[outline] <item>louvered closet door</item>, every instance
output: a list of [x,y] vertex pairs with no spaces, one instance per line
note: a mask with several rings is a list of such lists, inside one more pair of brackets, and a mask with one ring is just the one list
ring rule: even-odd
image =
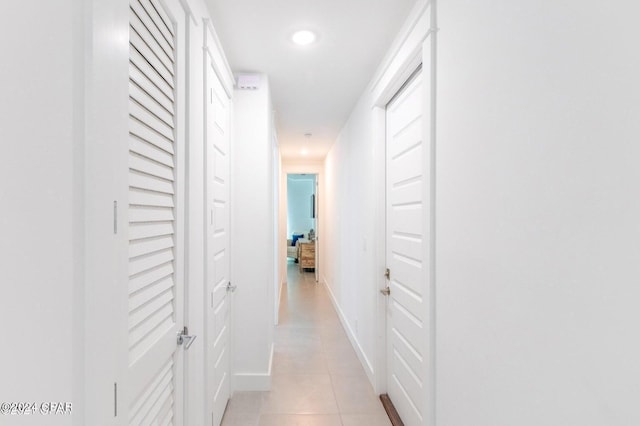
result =
[[229,249],[229,228],[230,224],[229,199],[230,190],[229,173],[230,136],[229,132],[230,122],[230,101],[212,66],[207,52],[206,55],[206,97],[206,157],[205,182],[207,198],[206,202],[208,219],[207,226],[206,252],[207,266],[206,272],[207,292],[207,367],[208,409],[212,419],[213,426],[219,426],[230,395],[229,348],[229,336],[230,300],[232,293],[228,287],[230,266]]
[[429,183],[427,164],[429,146],[425,131],[423,71],[418,71],[388,105],[386,110],[387,192],[387,264],[390,270],[389,292],[387,307],[387,392],[406,426],[425,425],[428,417],[426,412],[428,357],[427,336],[429,296],[428,288],[429,266],[428,257],[429,237],[429,206],[426,189]]
[[179,191],[180,187],[178,168],[179,153],[177,125],[176,32],[168,11],[156,0],[131,0],[130,5],[130,51],[129,110],[130,114],[129,157],[129,328],[128,333],[129,355],[129,382],[126,390],[128,425],[164,425],[181,424],[180,402],[182,397],[182,350],[177,344],[177,336],[183,317],[183,284],[179,277],[180,259],[182,248],[179,243],[178,226]]

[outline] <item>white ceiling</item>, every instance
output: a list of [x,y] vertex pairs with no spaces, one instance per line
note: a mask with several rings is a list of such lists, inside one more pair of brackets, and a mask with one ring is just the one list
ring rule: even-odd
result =
[[[258,72],[267,74],[270,81],[280,147],[283,158],[289,159],[300,158],[318,159],[324,157],[335,140],[362,92],[370,80],[416,0],[206,0],[217,32],[234,73]],[[289,39],[293,32],[300,29],[308,29],[318,33],[318,41],[310,46],[297,46]],[[303,148],[309,152],[305,157],[300,153]],[[305,133],[311,133],[312,137],[304,137]]]

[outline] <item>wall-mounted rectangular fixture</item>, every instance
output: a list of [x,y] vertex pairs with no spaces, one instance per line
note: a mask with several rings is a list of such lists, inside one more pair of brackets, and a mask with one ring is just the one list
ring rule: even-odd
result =
[[260,74],[239,74],[237,77],[237,88],[241,90],[256,90],[260,88],[261,78]]

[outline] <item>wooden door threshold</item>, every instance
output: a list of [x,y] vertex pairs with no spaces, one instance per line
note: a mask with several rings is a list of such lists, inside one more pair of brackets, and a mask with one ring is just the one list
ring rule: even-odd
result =
[[381,394],[380,399],[385,410],[391,422],[392,426],[405,426],[401,419],[398,413],[388,395],[389,394]]

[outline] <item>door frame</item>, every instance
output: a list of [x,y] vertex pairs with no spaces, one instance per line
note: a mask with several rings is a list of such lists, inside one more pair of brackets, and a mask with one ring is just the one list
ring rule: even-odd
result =
[[[431,125],[427,128],[425,123],[424,135],[429,138],[431,164],[430,169],[425,175],[429,176],[429,185],[424,189],[430,193],[431,224],[429,224],[431,237],[429,254],[430,272],[429,294],[430,304],[427,316],[429,320],[427,341],[431,347],[428,373],[429,385],[426,402],[430,414],[426,419],[428,425],[435,426],[435,287],[435,130],[436,34],[436,0],[427,0],[418,2],[410,15],[410,19],[392,47],[380,71],[376,76],[371,90],[372,98],[374,162],[377,169],[385,172],[377,174],[374,184],[376,188],[386,188],[386,106],[419,66],[423,64],[423,71],[429,72],[429,78],[425,73],[425,85],[429,90],[430,96],[425,95],[424,106],[425,117],[430,117]],[[377,293],[375,327],[377,340],[376,347],[374,389],[377,394],[387,394],[387,382],[386,315],[387,297],[378,292],[387,285],[384,273],[386,266],[386,189],[378,200],[375,213],[376,231],[376,271],[373,291]]]
[[[319,188],[320,184],[319,179],[319,173],[305,172],[297,173],[299,172],[286,172],[283,177],[283,191],[285,192],[283,213],[285,241],[290,236],[287,232],[288,206],[288,189],[289,191],[288,182],[288,175],[296,175],[305,174],[314,176],[313,201],[312,207],[315,215],[313,218],[315,219],[314,231],[316,234],[315,266],[314,273],[316,283],[320,283],[319,274],[319,250],[318,246],[319,242],[319,220]],[[286,249],[284,250],[285,256],[285,268],[288,260]],[[288,278],[286,268],[284,278]],[[307,230],[299,230],[303,232]]]
[[278,258],[278,262],[280,273],[279,291],[275,293],[276,313],[276,326],[278,323],[278,314],[282,287],[287,279],[287,250],[286,246],[287,234],[287,199],[288,195],[287,180],[287,174],[312,174],[316,175],[316,256],[316,275],[318,283],[322,283],[322,231],[324,228],[324,216],[322,211],[323,201],[325,196],[324,191],[324,161],[308,161],[282,160],[280,171],[280,189],[279,200],[275,200],[279,203],[279,213],[278,217],[280,232],[278,245],[280,248]]

